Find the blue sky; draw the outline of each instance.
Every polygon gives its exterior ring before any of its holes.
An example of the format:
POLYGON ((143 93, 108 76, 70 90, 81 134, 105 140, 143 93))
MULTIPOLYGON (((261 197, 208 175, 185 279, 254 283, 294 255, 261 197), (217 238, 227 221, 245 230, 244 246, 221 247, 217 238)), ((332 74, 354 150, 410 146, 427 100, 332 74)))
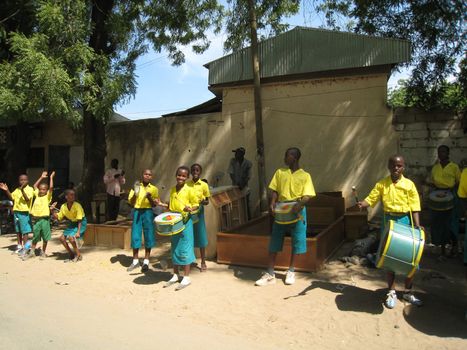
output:
MULTIPOLYGON (((214 95, 208 90, 208 71, 203 65, 224 55, 223 46, 226 36, 222 33, 218 35, 209 33, 211 44, 209 49, 201 55, 194 54, 189 47, 183 48, 186 58, 186 62, 180 66, 172 66, 165 53, 157 53, 152 51, 137 60, 137 92, 134 98, 127 103, 116 107, 116 111, 130 119, 140 119, 160 117, 161 115, 186 109, 211 99, 214 95)), ((301 13, 285 20, 292 28, 298 25, 302 26, 319 27, 323 22, 322 16, 316 14, 308 15, 312 12, 305 8, 301 13)), ((389 81, 389 86, 394 86, 400 78, 407 77, 405 72, 394 74, 389 81)))

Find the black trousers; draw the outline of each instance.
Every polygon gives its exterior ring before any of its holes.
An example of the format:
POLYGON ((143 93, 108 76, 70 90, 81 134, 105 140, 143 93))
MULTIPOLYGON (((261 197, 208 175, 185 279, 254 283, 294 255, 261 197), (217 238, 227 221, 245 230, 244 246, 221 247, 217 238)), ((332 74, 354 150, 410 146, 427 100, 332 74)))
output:
POLYGON ((116 220, 118 215, 119 211, 120 196, 112 196, 114 195, 107 194, 107 207, 106 205, 107 212, 106 219, 107 221, 111 221, 116 220))

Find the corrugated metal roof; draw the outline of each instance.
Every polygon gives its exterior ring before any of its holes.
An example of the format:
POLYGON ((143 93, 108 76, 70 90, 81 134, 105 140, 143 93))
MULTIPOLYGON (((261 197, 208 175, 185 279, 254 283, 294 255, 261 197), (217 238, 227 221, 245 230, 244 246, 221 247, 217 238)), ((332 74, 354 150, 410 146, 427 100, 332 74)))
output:
MULTIPOLYGON (((292 30, 261 42, 259 46, 259 52, 261 63, 261 78, 267 78, 353 68, 357 68, 401 63, 410 60, 410 42, 399 39, 375 37, 350 33, 303 27, 297 27, 292 30)), ((251 57, 251 49, 248 47, 208 63, 204 66, 209 69, 209 85, 213 85, 252 80, 251 57)))

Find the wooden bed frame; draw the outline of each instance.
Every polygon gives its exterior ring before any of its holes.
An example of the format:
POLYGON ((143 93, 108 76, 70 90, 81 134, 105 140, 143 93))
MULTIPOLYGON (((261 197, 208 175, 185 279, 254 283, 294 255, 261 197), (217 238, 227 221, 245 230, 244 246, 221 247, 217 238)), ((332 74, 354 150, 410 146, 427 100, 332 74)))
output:
MULTIPOLYGON (((317 271, 322 268, 325 262, 340 245, 344 240, 344 221, 345 203, 340 192, 320 193, 307 204, 307 224, 310 235, 307 234, 307 253, 296 256, 296 270, 310 272, 317 271)), ((268 215, 264 215, 247 223, 224 232, 217 232, 217 263, 258 267, 267 267, 269 239, 272 225, 272 218, 268 215)), ((276 269, 288 269, 291 251, 291 237, 285 237, 283 251, 277 255, 276 264, 276 269)))

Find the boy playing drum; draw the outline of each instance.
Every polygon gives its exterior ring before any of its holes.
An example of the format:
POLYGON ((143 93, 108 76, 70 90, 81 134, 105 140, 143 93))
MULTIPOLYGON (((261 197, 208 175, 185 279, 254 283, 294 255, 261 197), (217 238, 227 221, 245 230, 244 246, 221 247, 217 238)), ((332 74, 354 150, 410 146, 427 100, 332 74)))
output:
POLYGON ((284 237, 287 232, 291 233, 292 245, 292 250, 289 268, 286 274, 285 284, 290 285, 295 283, 294 264, 295 255, 306 253, 306 232, 307 228, 306 217, 306 210, 305 205, 310 199, 316 195, 310 174, 299 167, 299 161, 301 154, 300 150, 296 147, 287 149, 284 161, 288 168, 281 168, 276 171, 270 183, 269 187, 272 191, 272 195, 270 203, 270 211, 273 216, 277 202, 292 201, 297 201, 291 211, 299 214, 299 220, 293 223, 285 224, 280 224, 274 221, 269 248, 269 258, 268 271, 264 273, 260 279, 256 281, 255 285, 260 286, 275 284, 275 276, 274 269, 276 257, 278 252, 282 251, 284 237))
MULTIPOLYGON (((388 168, 390 172, 390 176, 384 178, 377 183, 365 200, 357 203, 360 208, 374 207, 381 200, 384 210, 383 222, 381 228, 381 233, 385 232, 386 226, 390 220, 403 224, 410 225, 412 213, 415 228, 421 228, 419 221, 420 201, 418 193, 414 183, 403 176, 405 164, 403 157, 398 154, 389 158, 388 163, 388 168)), ((397 296, 395 288, 395 272, 388 271, 387 276, 388 288, 389 290, 385 302, 385 306, 391 309, 395 307, 397 300, 397 296)), ((421 306, 423 302, 412 294, 411 290, 413 282, 413 275, 406 278, 405 283, 406 292, 403 295, 403 299, 414 305, 421 306)))

